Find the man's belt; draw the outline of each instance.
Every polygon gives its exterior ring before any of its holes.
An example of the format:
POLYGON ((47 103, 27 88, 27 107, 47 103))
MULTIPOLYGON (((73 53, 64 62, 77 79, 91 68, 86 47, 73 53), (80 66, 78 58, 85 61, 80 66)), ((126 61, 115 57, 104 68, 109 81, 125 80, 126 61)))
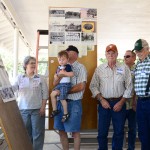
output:
POLYGON ((106 99, 108 101, 116 101, 121 99, 122 97, 123 96, 116 98, 112 97, 114 98, 103 98, 106 99))

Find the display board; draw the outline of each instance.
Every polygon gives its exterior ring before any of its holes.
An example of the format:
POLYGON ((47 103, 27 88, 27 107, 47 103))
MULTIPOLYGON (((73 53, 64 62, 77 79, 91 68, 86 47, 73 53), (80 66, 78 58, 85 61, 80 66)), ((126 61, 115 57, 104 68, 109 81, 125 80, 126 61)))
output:
MULTIPOLYGON (((96 37, 97 31, 96 27, 97 23, 97 10, 92 8, 60 8, 50 7, 49 10, 49 78, 50 94, 53 88, 52 82, 53 84, 53 77, 55 73, 56 69, 58 65, 57 58, 57 53, 61 50, 65 50, 68 46, 69 45, 73 45, 77 47, 79 51, 79 56, 78 61, 83 64, 84 64, 87 70, 88 74, 88 79, 84 95, 82 102, 83 109, 82 122, 82 129, 96 129, 97 127, 97 101, 92 98, 92 95, 89 89, 89 85, 93 74, 95 69, 97 66, 97 44, 96 37)), ((49 119, 49 129, 53 129, 53 119, 49 119)), ((50 113, 52 110, 51 103, 49 103, 50 113)))
POLYGON ((4 135, 8 145, 9 149, 10 150, 33 150, 31 141, 30 140, 26 129, 23 122, 19 109, 17 105, 13 91, 9 81, 7 73, 4 66, 2 62, 2 60, 0 57, 0 125, 2 128, 3 133, 4 131, 4 135))
POLYGON ((57 53, 61 50, 65 50, 68 46, 69 45, 74 45, 78 48, 79 52, 79 56, 80 58, 83 56, 87 56, 88 49, 89 50, 94 50, 94 45, 97 45, 97 29, 97 9, 91 8, 66 8, 50 7, 49 10, 49 45, 48 43, 49 49, 49 57, 57 57, 57 53))

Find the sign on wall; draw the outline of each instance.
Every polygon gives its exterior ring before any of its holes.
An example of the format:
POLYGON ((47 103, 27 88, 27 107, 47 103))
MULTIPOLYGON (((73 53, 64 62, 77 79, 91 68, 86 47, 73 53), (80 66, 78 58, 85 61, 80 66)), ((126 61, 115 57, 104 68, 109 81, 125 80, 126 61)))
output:
POLYGON ((15 96, 13 90, 9 81, 8 75, 6 71, 2 60, 0 56, 0 97, 2 98, 3 102, 8 102, 14 100, 15 100, 15 96))
POLYGON ((57 57, 57 53, 61 50, 65 50, 68 46, 69 45, 74 45, 78 48, 79 52, 79 57, 86 56, 88 50, 94 50, 94 45, 97 45, 96 33, 97 15, 97 9, 91 8, 54 8, 50 7, 49 10, 49 57, 57 57))

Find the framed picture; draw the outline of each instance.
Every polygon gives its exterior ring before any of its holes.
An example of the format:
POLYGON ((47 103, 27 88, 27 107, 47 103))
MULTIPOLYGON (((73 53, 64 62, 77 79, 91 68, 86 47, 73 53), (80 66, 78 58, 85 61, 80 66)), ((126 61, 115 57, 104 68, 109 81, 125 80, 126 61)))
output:
POLYGON ((82 32, 95 32, 95 22, 93 21, 83 21, 81 27, 82 28, 82 32))

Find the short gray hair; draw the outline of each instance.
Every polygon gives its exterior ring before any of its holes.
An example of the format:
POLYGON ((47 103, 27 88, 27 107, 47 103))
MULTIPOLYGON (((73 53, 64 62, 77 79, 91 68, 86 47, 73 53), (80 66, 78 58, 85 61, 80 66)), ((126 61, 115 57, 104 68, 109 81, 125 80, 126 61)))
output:
POLYGON ((26 72, 26 65, 30 62, 28 61, 32 60, 36 61, 36 58, 31 56, 26 56, 23 62, 23 68, 26 72))

